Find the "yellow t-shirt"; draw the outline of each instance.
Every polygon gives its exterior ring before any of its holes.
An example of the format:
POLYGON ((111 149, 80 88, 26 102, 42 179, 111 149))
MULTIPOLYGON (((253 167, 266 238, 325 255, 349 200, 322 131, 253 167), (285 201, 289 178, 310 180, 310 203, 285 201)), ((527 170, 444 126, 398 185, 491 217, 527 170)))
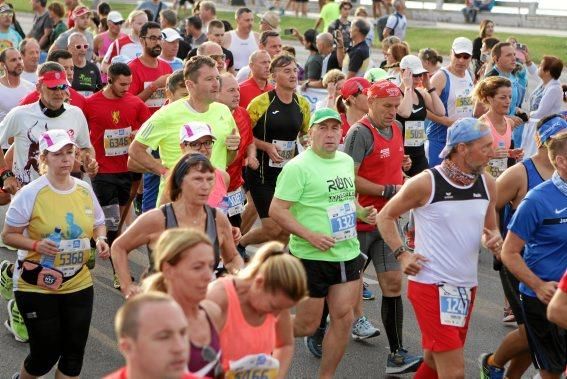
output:
MULTIPOLYGON (((16 194, 6 214, 5 224, 15 227, 25 227, 24 234, 34 240, 41 240, 53 233, 56 227, 61 228, 62 241, 60 247, 63 251, 58 254, 53 260, 52 267, 61 271, 67 276, 74 276, 62 284, 58 290, 49 290, 26 282, 22 279, 20 270, 14 270, 14 288, 18 291, 42 293, 55 293, 62 294, 76 292, 86 288, 92 285, 92 279, 89 271, 85 264, 90 256, 90 239, 96 226, 104 225, 105 221, 104 214, 92 189, 86 182, 76 179, 72 189, 65 191, 57 190, 51 186, 46 176, 42 176, 24 187, 16 194)), ((19 261, 28 260, 40 263, 45 256, 34 251, 18 250, 18 257, 19 261)))

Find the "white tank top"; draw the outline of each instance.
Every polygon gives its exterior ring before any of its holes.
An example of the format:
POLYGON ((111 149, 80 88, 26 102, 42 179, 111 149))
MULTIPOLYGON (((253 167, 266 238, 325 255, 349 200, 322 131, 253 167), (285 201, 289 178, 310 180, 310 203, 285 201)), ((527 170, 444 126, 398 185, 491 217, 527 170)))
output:
POLYGON ((465 76, 462 78, 455 75, 445 68, 441 68, 448 76, 450 81, 449 94, 446 105, 447 109, 447 117, 456 119, 466 117, 473 117, 473 102, 472 95, 474 87, 473 79, 468 70, 465 72, 465 76))
POLYGON ((454 286, 473 287, 477 286, 478 282, 477 268, 485 217, 489 201, 489 195, 483 175, 471 185, 466 187, 457 186, 449 181, 438 167, 428 170, 432 181, 432 193, 426 205, 413 210, 416 228, 415 239, 415 252, 425 256, 429 261, 424 263, 420 272, 415 276, 410 276, 409 280, 427 284, 435 284, 443 282, 454 286))
POLYGON ((251 31, 248 38, 244 40, 237 36, 236 30, 229 31, 229 32, 231 39, 231 43, 228 49, 232 52, 234 60, 234 66, 235 70, 239 70, 244 66, 248 65, 249 61, 249 56, 258 49, 258 45, 255 38, 254 33, 251 31))

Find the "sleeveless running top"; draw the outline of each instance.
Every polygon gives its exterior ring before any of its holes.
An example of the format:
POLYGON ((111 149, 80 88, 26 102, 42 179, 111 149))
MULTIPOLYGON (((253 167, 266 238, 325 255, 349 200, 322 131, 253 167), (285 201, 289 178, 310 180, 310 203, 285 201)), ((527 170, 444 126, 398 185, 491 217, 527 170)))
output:
POLYGON ((521 162, 524 166, 526 171, 527 179, 527 191, 528 191, 545 181, 541 176, 531 158, 529 158, 521 162))
POLYGON ((252 326, 246 320, 243 314, 233 278, 229 277, 217 279, 223 283, 228 299, 228 304, 225 324, 220 333, 220 341, 222 352, 222 365, 225 372, 228 370, 230 361, 235 361, 247 356, 262 354, 271 355, 275 346, 276 339, 275 334, 275 327, 276 319, 274 315, 270 313, 267 314, 263 323, 258 326, 252 326))
MULTIPOLYGON (((505 119, 506 125, 506 131, 503 136, 498 132, 490 120, 486 117, 482 118, 490 128, 491 133, 493 138, 493 146, 495 149, 500 147, 510 149, 512 144, 512 120, 507 118, 505 119)), ((508 157, 502 158, 495 158, 491 159, 485 169, 495 178, 499 177, 508 167, 508 157)))
POLYGON ((409 155, 412 160, 412 167, 406 172, 409 176, 413 176, 428 168, 428 164, 425 152, 424 143, 426 138, 425 133, 425 121, 427 114, 427 109, 425 106, 425 101, 420 92, 416 89, 413 89, 418 99, 418 104, 412 104, 412 111, 409 117, 405 118, 398 115, 395 117, 403 125, 404 149, 405 154, 409 155))
POLYGON ((227 190, 221 170, 215 169, 215 181, 211 192, 208 199, 207 204, 211 207, 215 208, 219 208, 223 200, 227 194, 227 190))
POLYGON ((233 53, 234 62, 234 66, 235 70, 239 70, 243 67, 248 65, 249 61, 249 56, 257 50, 258 50, 258 45, 255 37, 253 32, 250 32, 248 38, 244 40, 240 38, 237 34, 236 30, 232 30, 227 33, 231 36, 231 43, 228 49, 233 53))
POLYGON ((485 217, 489 202, 489 194, 483 174, 470 186, 457 186, 448 180, 438 166, 427 171, 430 175, 432 184, 430 197, 426 205, 413 210, 416 228, 415 241, 415 251, 428 259, 427 265, 415 276, 409 276, 410 280, 427 284, 434 284, 442 282, 455 286, 476 287, 478 283, 478 256, 480 249, 485 217))
MULTIPOLYGON (((200 377, 215 377, 215 368, 218 363, 218 359, 206 360, 203 357, 203 350, 210 349, 210 352, 204 354, 211 354, 211 358, 220 353, 220 342, 219 335, 212 323, 209 316, 205 310, 205 314, 209 325, 210 333, 210 342, 207 346, 199 347, 190 342, 190 356, 188 369, 191 373, 196 374, 200 377)), ((203 308, 199 307, 199 308, 204 310, 203 308)))
MULTIPOLYGON (((217 230, 216 221, 216 209, 206 205, 204 206, 206 213, 206 219, 205 232, 213 244, 213 248, 215 257, 215 269, 217 268, 220 261, 220 250, 217 230)), ((172 204, 171 202, 163 205, 159 208, 163 213, 165 220, 165 230, 176 228, 179 226, 172 204)), ((153 251, 147 244, 147 246, 150 262, 150 273, 154 272, 153 251)))

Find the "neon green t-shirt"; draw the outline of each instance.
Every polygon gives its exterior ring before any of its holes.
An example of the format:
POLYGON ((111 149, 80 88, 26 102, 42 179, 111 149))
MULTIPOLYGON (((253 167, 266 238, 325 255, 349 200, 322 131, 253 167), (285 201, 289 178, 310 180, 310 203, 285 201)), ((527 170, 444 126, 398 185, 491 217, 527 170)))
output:
POLYGON ((321 251, 313 246, 307 241, 295 235, 291 235, 289 244, 290 250, 294 256, 304 259, 327 261, 335 262, 352 260, 361 254, 356 232, 355 184, 354 163, 351 157, 344 153, 338 151, 333 159, 324 159, 309 149, 294 158, 285 165, 278 177, 274 197, 293 203, 290 210, 296 220, 306 228, 314 232, 320 233, 335 237, 336 243, 329 251, 321 251))
MULTIPOLYGON (((176 101, 158 110, 144 123, 136 135, 135 140, 155 150, 159 148, 160 157, 163 165, 169 169, 173 168, 181 156, 180 142, 179 137, 181 127, 190 121, 199 121, 209 124, 216 140, 211 153, 211 161, 215 167, 225 170, 227 166, 227 151, 225 143, 226 138, 235 127, 238 134, 234 119, 229 109, 226 105, 216 102, 211 104, 207 112, 200 113, 191 108, 186 98, 176 101)), ((160 199, 164 182, 163 179, 160 183, 158 199, 160 199)))
POLYGON ((320 15, 324 22, 323 32, 328 32, 329 27, 332 22, 340 17, 340 9, 339 11, 340 4, 334 1, 324 5, 321 10, 320 15))

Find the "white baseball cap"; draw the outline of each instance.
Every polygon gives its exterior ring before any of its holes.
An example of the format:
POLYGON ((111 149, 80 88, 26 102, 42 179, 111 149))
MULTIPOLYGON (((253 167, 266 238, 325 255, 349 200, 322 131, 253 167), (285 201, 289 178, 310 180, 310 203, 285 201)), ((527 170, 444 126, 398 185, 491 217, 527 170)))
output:
POLYGON ((56 152, 60 150, 65 146, 70 144, 76 146, 76 145, 71 139, 66 131, 62 129, 54 129, 43 133, 40 139, 39 144, 40 151, 46 150, 50 152, 56 152))
POLYGON ((179 32, 172 28, 166 28, 162 30, 162 34, 165 41, 168 42, 173 42, 176 40, 182 40, 183 38, 179 33, 179 32))
POLYGON ((115 25, 124 21, 124 19, 120 12, 116 11, 112 11, 108 13, 107 20, 113 22, 115 25))
POLYGON ((454 41, 452 47, 453 52, 457 54, 465 53, 471 55, 473 50, 473 45, 472 41, 467 38, 463 37, 457 37, 454 41))
POLYGON ((419 75, 427 72, 427 71, 423 66, 421 61, 417 56, 413 55, 407 55, 402 58, 402 59, 399 66, 401 69, 409 69, 413 75, 419 75))
POLYGON ((215 138, 212 133, 212 131, 209 125, 205 123, 196 121, 192 122, 186 124, 181 127, 180 132, 180 143, 187 142, 193 142, 205 136, 211 136, 214 140, 215 138))

